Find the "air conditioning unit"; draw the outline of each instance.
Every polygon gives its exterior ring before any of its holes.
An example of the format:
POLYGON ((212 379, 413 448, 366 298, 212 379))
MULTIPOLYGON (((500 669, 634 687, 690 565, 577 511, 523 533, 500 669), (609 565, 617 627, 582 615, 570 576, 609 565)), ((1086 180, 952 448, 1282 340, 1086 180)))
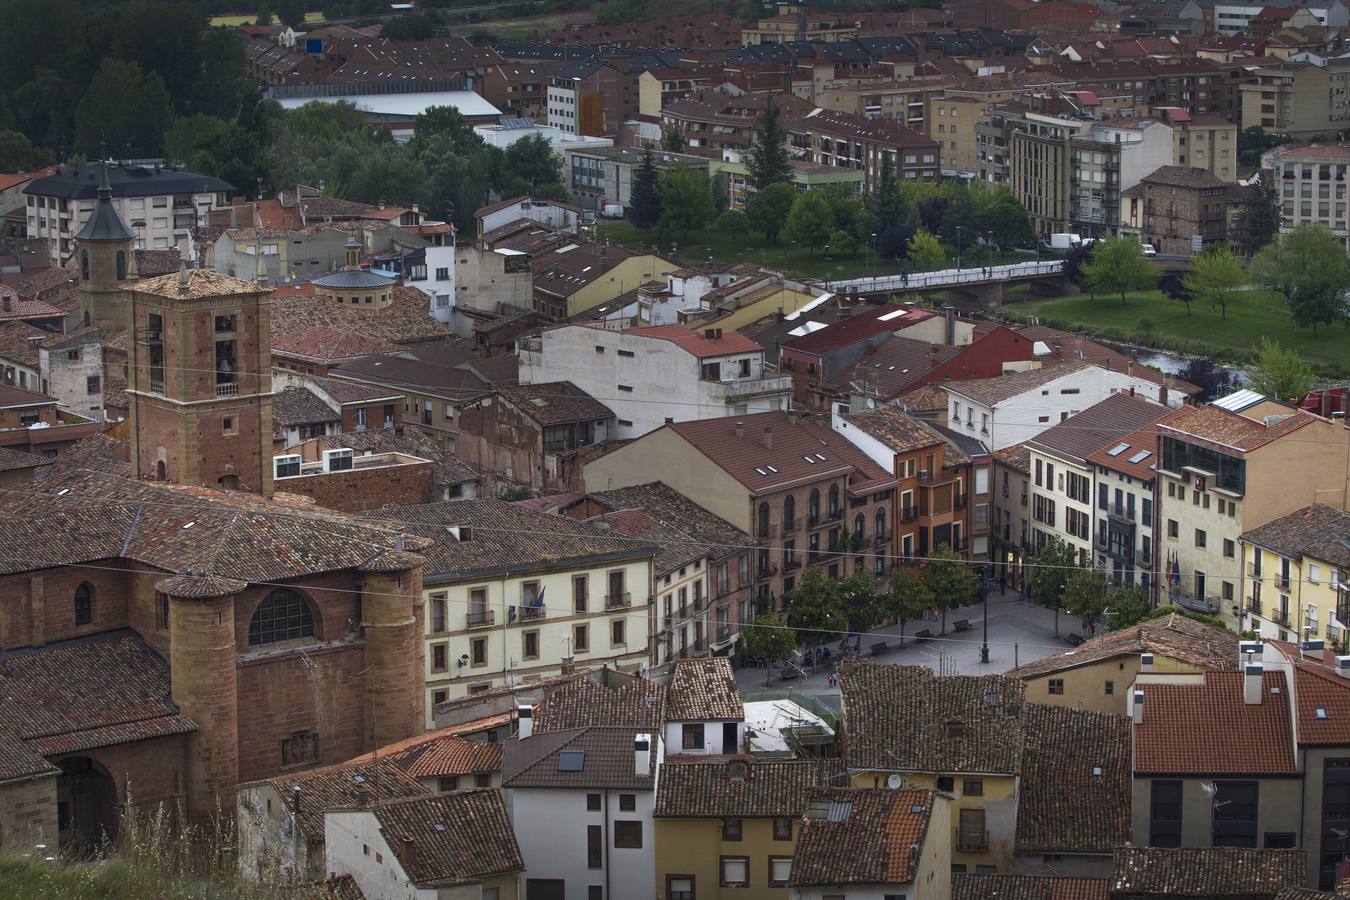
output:
POLYGON ((274 457, 274 479, 299 476, 301 472, 302 457, 298 455, 285 455, 274 457))
POLYGON ((323 469, 324 473, 353 469, 354 452, 352 449, 324 450, 323 457, 323 469))

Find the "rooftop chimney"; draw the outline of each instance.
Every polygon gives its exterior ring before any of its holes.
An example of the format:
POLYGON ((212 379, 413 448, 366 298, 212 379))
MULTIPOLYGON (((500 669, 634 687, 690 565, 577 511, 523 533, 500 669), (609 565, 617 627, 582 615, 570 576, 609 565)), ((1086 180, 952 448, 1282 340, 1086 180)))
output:
POLYGON ((1344 678, 1350 679, 1350 656, 1335 656, 1335 667, 1338 675, 1344 678))
POLYGON ((533 710, 531 706, 522 704, 517 707, 518 737, 521 741, 530 738, 533 732, 533 710))
POLYGON ((771 426, 765 426, 763 430, 763 435, 762 442, 764 447, 769 450, 773 450, 773 435, 771 426))
POLYGON ((742 439, 744 436, 744 422, 738 420, 735 424, 735 434, 738 439, 742 439))
POLYGON ((1154 657, 1153 653, 1141 653, 1140 658, 1140 672, 1145 673, 1149 673, 1153 671, 1154 657))
POLYGON ((1260 640, 1239 641, 1239 658, 1238 662, 1240 667, 1244 667, 1253 662, 1260 663, 1264 650, 1263 644, 1260 640))
POLYGON ((1320 415, 1324 418, 1330 418, 1331 408, 1331 393, 1329 389, 1321 391, 1320 404, 1320 415))
POLYGON ((1324 643, 1321 639, 1308 639, 1302 641, 1300 644, 1301 655, 1305 657, 1312 657, 1318 659, 1323 659, 1324 643))
POLYGON ((399 848, 399 857, 405 869, 405 871, 413 866, 416 856, 416 845, 414 839, 407 836, 400 837, 399 848))
POLYGON ((178 289, 179 293, 184 295, 189 293, 189 282, 186 263, 186 259, 180 259, 180 266, 178 284, 178 289))
POLYGON ((358 806, 365 807, 369 805, 371 798, 371 792, 363 787, 356 792, 356 801, 358 806))
POLYGON ((650 774, 651 758, 651 735, 646 733, 634 735, 634 775, 646 777, 650 774))
POLYGON ((1243 690, 1244 703, 1248 705, 1259 705, 1262 701, 1263 667, 1261 663, 1255 662, 1244 665, 1243 690))
POLYGON ((1144 701, 1144 691, 1137 689, 1133 692, 1132 713, 1132 720, 1135 725, 1142 724, 1144 701))
POLYGON ((299 816, 301 812, 301 804, 302 790, 301 786, 297 785, 292 788, 291 804, 294 815, 299 816))
POLYGON ((948 305, 943 308, 945 319, 945 343, 949 346, 954 346, 956 342, 956 311, 955 307, 948 305))

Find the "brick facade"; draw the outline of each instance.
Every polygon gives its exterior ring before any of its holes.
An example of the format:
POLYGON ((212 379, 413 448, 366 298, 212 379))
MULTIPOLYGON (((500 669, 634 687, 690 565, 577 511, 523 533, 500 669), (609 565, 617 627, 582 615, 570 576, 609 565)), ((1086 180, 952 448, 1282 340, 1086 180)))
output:
POLYGON ((57 777, 49 776, 36 779, 11 782, 0 785, 0 849, 8 853, 29 850, 39 844, 53 845, 57 838, 57 777))
POLYGON ((440 499, 433 491, 433 467, 430 461, 410 461, 410 462, 287 478, 276 482, 277 490, 309 497, 323 507, 344 512, 363 512, 389 506, 422 504, 440 499))

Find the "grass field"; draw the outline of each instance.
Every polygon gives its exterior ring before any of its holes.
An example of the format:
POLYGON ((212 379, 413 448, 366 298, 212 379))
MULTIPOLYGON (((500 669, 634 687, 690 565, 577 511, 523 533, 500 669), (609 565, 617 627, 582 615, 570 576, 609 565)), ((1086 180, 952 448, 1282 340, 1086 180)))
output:
MULTIPOLYGON (((505 19, 485 19, 480 21, 447 25, 446 30, 449 34, 466 37, 480 30, 490 32, 498 42, 526 41, 534 38, 536 32, 541 34, 558 29, 568 23, 569 16, 566 12, 553 14, 505 19)), ((576 14, 572 14, 573 19, 577 18, 576 14)), ((445 12, 453 12, 452 8, 445 12)))
MULTIPOLYGON (((231 27, 256 23, 257 13, 250 14, 230 15, 212 17, 209 21, 210 26, 231 27)), ((315 11, 306 13, 305 22, 323 21, 323 13, 315 11)))
MULTIPOLYGON (((771 244, 760 234, 742 235, 734 242, 720 230, 710 229, 705 233, 692 231, 689 241, 677 245, 675 255, 686 264, 703 263, 710 256, 715 260, 727 263, 752 263, 782 272, 790 277, 836 280, 868 275, 896 274, 903 269, 900 263, 882 260, 864 249, 852 256, 826 259, 822 250, 813 251, 791 244, 771 244)), ((598 235, 632 250, 642 244, 653 245, 655 236, 642 236, 628 221, 600 223, 598 235)), ((975 255, 963 255, 963 265, 984 265, 990 257, 982 250, 975 255)), ((1026 255, 994 252, 992 262, 1025 261, 1026 255)), ((660 244, 659 251, 670 259, 670 243, 660 244)), ((915 271, 913 266, 903 261, 909 271, 915 271)))
POLYGON ((1184 304, 1155 291, 1127 295, 1127 302, 1122 305, 1118 296, 1093 298, 1087 295, 1039 300, 1024 300, 1006 305, 1004 311, 1018 317, 1038 316, 1043 324, 1054 324, 1103 337, 1132 342, 1137 337, 1151 339, 1160 347, 1231 360, 1245 360, 1262 335, 1296 349, 1312 364, 1343 373, 1350 372, 1350 335, 1344 327, 1320 327, 1315 338, 1309 328, 1296 328, 1282 297, 1270 291, 1243 291, 1229 306, 1225 321, 1217 308, 1211 311, 1206 304, 1192 303, 1189 315, 1184 304), (1140 325, 1146 319, 1152 326, 1146 331, 1140 325))

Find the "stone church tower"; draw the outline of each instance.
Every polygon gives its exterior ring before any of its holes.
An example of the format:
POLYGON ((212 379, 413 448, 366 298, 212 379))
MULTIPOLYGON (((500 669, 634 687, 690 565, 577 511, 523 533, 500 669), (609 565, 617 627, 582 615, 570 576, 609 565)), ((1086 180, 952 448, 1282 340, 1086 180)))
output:
POLYGON ((106 164, 103 164, 95 209, 77 236, 80 267, 79 291, 81 324, 97 326, 111 334, 126 333, 128 326, 125 282, 136 277, 135 235, 118 214, 112 203, 106 164))
POLYGON ((128 315, 135 332, 129 348, 129 377, 131 460, 138 478, 245 491, 272 495, 272 398, 269 289, 208 270, 182 268, 179 273, 140 280, 127 287, 128 315))

